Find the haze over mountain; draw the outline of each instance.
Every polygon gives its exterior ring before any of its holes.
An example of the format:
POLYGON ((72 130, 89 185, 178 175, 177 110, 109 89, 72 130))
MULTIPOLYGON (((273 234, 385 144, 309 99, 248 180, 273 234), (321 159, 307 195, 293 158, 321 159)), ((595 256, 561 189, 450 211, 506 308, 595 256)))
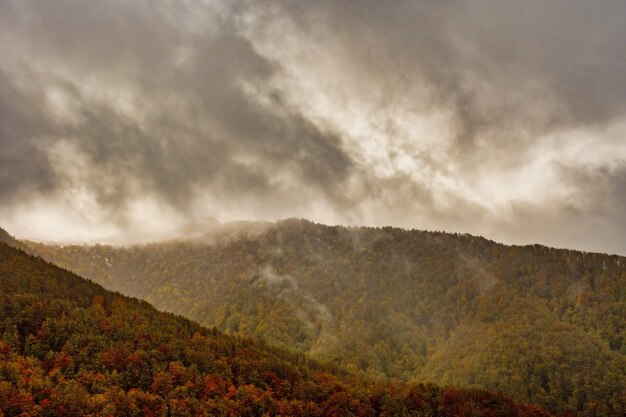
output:
POLYGON ((273 344, 369 377, 390 377, 408 381, 432 381, 441 384, 501 392, 520 401, 539 404, 550 411, 591 417, 623 415, 626 411, 626 257, 562 250, 542 246, 508 247, 480 237, 389 228, 357 228, 331 227, 300 220, 288 220, 276 224, 260 223, 211 224, 207 233, 196 230, 191 238, 137 246, 55 246, 24 242, 28 250, 114 290, 147 300, 159 308, 185 316, 228 333, 255 336, 273 344))
POLYGON ((2 0, 0 10, 0 223, 22 238, 79 241, 131 241, 163 235, 187 223, 212 215, 222 221, 302 217, 329 224, 382 225, 478 234, 506 242, 544 243, 554 246, 626 254, 626 63, 623 52, 626 35, 626 2, 618 0, 528 0, 377 1, 119 0, 88 2, 80 0, 2 0))

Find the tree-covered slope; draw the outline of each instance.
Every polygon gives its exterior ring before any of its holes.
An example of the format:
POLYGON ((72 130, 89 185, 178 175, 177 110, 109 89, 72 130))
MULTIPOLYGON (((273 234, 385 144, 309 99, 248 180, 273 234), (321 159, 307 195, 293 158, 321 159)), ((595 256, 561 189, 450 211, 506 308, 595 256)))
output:
POLYGON ((519 405, 501 395, 475 390, 470 391, 444 390, 428 384, 392 384, 356 378, 345 373, 334 375, 320 371, 320 365, 304 365, 303 357, 255 343, 249 339, 224 335, 172 314, 158 312, 145 302, 112 293, 69 272, 0 243, 0 416, 272 416, 376 416, 549 416, 538 407, 519 405))
POLYGON ((157 306, 227 332, 257 336, 281 346, 306 352, 313 357, 371 375, 397 377, 407 380, 432 380, 446 384, 500 391, 519 399, 538 403, 553 411, 572 411, 586 416, 623 415, 626 405, 626 258, 533 246, 519 247, 501 245, 479 237, 397 229, 327 227, 304 221, 290 220, 260 227, 221 230, 203 238, 129 247, 91 246, 50 246, 29 244, 32 251, 115 290, 150 301, 157 306))

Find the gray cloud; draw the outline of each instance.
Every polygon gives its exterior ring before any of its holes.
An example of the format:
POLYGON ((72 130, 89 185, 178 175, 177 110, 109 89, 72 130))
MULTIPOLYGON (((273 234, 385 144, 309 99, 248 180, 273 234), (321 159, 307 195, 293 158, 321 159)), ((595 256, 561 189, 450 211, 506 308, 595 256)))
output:
MULTIPOLYGON (((56 215, 80 218, 77 229, 99 221, 119 231, 141 230, 142 218, 159 216, 162 227, 212 215, 222 219, 298 216, 326 222, 384 224, 479 233, 511 242, 542 241, 553 245, 626 252, 623 212, 626 110, 626 62, 622 52, 626 31, 626 6, 620 1, 410 1, 388 3, 376 1, 261 2, 111 1, 107 2, 10 0, 0 3, 0 178, 1 220, 18 234, 37 235, 39 226, 28 214, 56 210, 56 215)), ((50 239, 59 228, 39 231, 50 239)))
POLYGON ((603 1, 599 2, 556 0, 549 3, 534 0, 529 2, 485 0, 471 1, 405 1, 393 6, 378 1, 346 2, 323 1, 304 6, 299 2, 285 2, 284 9, 299 26, 313 33, 327 31, 335 42, 343 43, 352 65, 350 74, 363 73, 385 83, 385 93, 391 95, 423 80, 431 91, 426 104, 448 106, 454 110, 459 124, 459 139, 470 139, 483 130, 523 127, 536 134, 566 126, 604 123, 623 116, 626 109, 626 60, 622 53, 626 22, 625 5, 619 1, 603 1))
POLYGON ((243 81, 262 82, 275 71, 274 64, 257 54, 229 21, 212 15, 204 28, 187 27, 186 14, 175 16, 176 10, 145 3, 118 2, 90 4, 78 1, 65 1, 54 4, 42 2, 5 2, 3 13, 3 43, 17 45, 18 53, 25 49, 28 55, 22 60, 12 56, 14 65, 3 72, 3 149, 3 193, 12 196, 29 185, 61 192, 67 184, 63 167, 51 168, 48 153, 56 143, 66 143, 86 158, 91 172, 80 178, 96 196, 98 205, 118 216, 135 192, 152 191, 179 210, 184 210, 198 188, 208 187, 221 198, 236 198, 239 193, 263 198, 286 199, 274 182, 276 173, 291 176, 296 184, 316 188, 323 195, 334 192, 335 187, 348 173, 351 163, 334 133, 322 131, 304 117, 287 109, 266 109, 248 97, 239 84, 243 81), (66 102, 71 121, 60 118, 46 103, 51 88, 66 102), (123 94, 133 101, 131 111, 124 111, 123 94), (115 89, 109 98, 106 90, 109 86, 115 89), (188 63, 176 63, 177 59, 189 59, 188 63))

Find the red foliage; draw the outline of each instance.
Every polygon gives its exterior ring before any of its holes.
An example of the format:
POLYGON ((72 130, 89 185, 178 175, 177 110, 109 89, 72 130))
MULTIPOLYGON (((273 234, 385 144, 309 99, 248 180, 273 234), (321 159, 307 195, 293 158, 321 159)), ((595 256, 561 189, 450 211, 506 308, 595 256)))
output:
POLYGON ((204 384, 203 389, 201 394, 201 398, 206 398, 210 396, 224 396, 228 393, 234 388, 233 384, 223 378, 218 374, 209 374, 204 379, 204 384))
POLYGON ((6 343, 0 341, 0 356, 4 357, 8 357, 11 353, 11 346, 6 343))

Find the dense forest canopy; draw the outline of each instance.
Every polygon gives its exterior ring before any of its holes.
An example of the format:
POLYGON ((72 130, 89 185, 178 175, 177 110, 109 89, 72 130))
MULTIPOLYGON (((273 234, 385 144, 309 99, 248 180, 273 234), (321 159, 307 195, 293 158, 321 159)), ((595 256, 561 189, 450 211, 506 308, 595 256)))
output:
POLYGON ((331 227, 290 219, 276 224, 248 223, 221 226, 187 239, 128 247, 27 244, 30 251, 112 289, 149 301, 159 308, 185 316, 226 333, 255 336, 276 345, 366 376, 398 378, 405 381, 432 381, 442 384, 499 391, 524 402, 535 402, 554 412, 575 412, 583 416, 622 416, 626 411, 626 261, 623 257, 556 249, 540 246, 506 246, 475 236, 385 228, 357 228, 331 227))
POLYGON ((0 416, 252 416, 376 416, 514 416, 525 417, 550 415, 535 406, 517 404, 501 395, 475 390, 442 389, 428 384, 394 384, 358 378, 343 372, 334 375, 324 371, 322 366, 307 362, 305 358, 243 338, 225 335, 180 317, 157 311, 145 302, 107 291, 95 284, 0 242, 0 416))

